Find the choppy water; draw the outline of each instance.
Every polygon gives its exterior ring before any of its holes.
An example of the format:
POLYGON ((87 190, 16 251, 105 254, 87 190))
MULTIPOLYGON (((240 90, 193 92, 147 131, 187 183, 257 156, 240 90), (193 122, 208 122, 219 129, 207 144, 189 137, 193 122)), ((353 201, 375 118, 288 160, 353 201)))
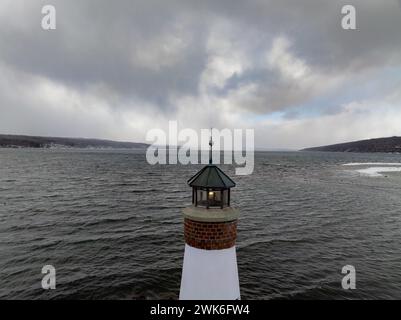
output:
MULTIPOLYGON (((202 166, 151 166, 146 163, 144 153, 137 151, 116 151, 0 149, 0 298, 14 299, 19 298, 37 299, 60 298, 174 299, 178 298, 184 245, 181 209, 191 202, 191 192, 185 181, 202 166), (41 290, 41 267, 46 264, 53 264, 57 270, 57 289, 52 291, 41 290)), ((311 298, 325 299, 354 298, 401 298, 401 175, 396 173, 384 177, 374 178, 361 175, 342 164, 353 162, 400 162, 400 155, 376 155, 313 153, 265 153, 255 154, 255 170, 252 176, 234 176, 233 168, 222 166, 238 183, 232 194, 232 203, 241 210, 237 248, 242 299, 311 298), (351 292, 341 289, 341 267, 348 264, 355 265, 357 272, 357 290, 351 292)))

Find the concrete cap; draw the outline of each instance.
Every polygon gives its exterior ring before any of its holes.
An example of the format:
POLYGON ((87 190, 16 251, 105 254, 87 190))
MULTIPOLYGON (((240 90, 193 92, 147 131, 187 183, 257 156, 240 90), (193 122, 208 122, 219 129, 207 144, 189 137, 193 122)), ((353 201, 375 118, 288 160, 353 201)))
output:
POLYGON ((184 217, 194 221, 205 222, 225 222, 237 220, 239 216, 239 210, 231 207, 227 207, 222 209, 218 208, 211 208, 207 209, 202 207, 191 206, 183 209, 183 213, 184 217))

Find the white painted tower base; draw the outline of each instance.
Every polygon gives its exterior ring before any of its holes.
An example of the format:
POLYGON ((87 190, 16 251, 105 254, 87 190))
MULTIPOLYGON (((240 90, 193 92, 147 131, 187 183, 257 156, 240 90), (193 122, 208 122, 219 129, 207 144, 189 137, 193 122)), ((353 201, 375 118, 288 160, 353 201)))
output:
POLYGON ((217 250, 207 250, 195 248, 186 244, 185 248, 181 286, 179 300, 240 300, 240 290, 235 246, 227 249, 217 250))

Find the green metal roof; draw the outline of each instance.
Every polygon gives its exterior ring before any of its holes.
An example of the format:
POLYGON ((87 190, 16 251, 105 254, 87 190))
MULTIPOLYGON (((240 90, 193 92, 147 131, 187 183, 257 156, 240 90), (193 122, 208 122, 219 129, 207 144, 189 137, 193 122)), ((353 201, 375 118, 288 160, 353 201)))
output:
POLYGON ((235 182, 230 178, 219 168, 215 165, 209 164, 202 169, 196 174, 188 180, 188 184, 192 187, 216 188, 226 188, 224 189, 235 187, 235 182))

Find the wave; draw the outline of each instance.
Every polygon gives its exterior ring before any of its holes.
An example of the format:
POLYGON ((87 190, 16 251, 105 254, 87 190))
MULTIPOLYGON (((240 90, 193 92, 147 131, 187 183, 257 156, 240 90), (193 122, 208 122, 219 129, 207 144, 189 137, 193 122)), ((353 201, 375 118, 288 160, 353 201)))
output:
POLYGON ((370 167, 368 168, 356 170, 355 171, 363 175, 366 175, 372 177, 381 177, 383 176, 382 173, 401 172, 401 167, 370 167))
POLYGON ((159 192, 162 190, 156 189, 141 189, 139 190, 132 190, 129 192, 134 193, 146 193, 155 192, 159 192))
POLYGON ((301 238, 299 239, 262 239, 258 240, 242 241, 242 243, 238 245, 237 245, 239 250, 244 249, 257 245, 267 244, 272 245, 286 244, 305 243, 310 243, 315 240, 305 238, 301 238))
POLYGON ((352 163, 346 163, 342 165, 345 166, 373 166, 377 165, 386 166, 401 166, 401 163, 397 162, 395 163, 377 162, 370 162, 362 163, 354 162, 356 163, 350 162, 352 163))

